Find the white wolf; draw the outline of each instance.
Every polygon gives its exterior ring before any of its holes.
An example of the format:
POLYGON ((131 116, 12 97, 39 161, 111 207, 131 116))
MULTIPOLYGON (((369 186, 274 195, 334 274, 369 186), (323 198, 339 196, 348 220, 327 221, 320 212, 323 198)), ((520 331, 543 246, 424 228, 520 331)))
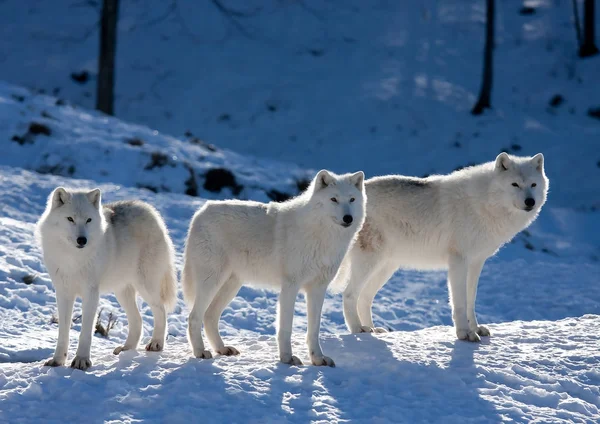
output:
POLYGON ((204 321, 207 337, 215 352, 224 355, 235 355, 239 353, 236 348, 225 345, 218 332, 218 323, 223 310, 245 282, 280 289, 277 336, 280 360, 291 365, 302 365, 300 359, 292 354, 291 335, 295 301, 300 289, 306 293, 308 322, 307 341, 311 362, 315 365, 334 366, 334 362, 323 354, 319 341, 321 312, 327 287, 338 271, 340 263, 354 240, 364 220, 365 211, 364 174, 360 172, 338 176, 322 169, 304 193, 284 203, 262 203, 247 201, 208 201, 193 217, 186 243, 182 281, 185 298, 193 307, 189 316, 188 337, 195 356, 201 358, 212 358, 211 353, 205 349, 202 337, 202 325, 204 321))
POLYGON ((549 182, 544 173, 544 159, 542 153, 531 157, 514 157, 502 152, 495 161, 457 171, 452 174, 421 179, 394 175, 373 178, 364 182, 368 197, 367 216, 356 242, 344 260, 340 273, 331 287, 341 288, 347 283, 344 293, 344 316, 350 332, 386 332, 384 328, 374 328, 371 311, 373 299, 379 290, 398 268, 423 270, 432 269, 448 269, 448 282, 454 323, 457 337, 464 340, 479 341, 481 336, 489 335, 488 329, 478 324, 475 313, 475 304, 478 281, 484 262, 502 246, 534 221, 546 199, 549 182))
POLYGON ((158 352, 164 347, 167 313, 176 302, 176 281, 173 246, 165 225, 159 214, 151 205, 138 201, 123 201, 101 205, 101 190, 83 191, 69 191, 59 186, 49 197, 46 209, 37 226, 37 234, 43 250, 44 261, 56 291, 59 325, 58 341, 53 358, 45 362, 46 366, 60 366, 66 362, 69 344, 69 334, 74 300, 77 295, 82 296, 82 324, 77 351, 70 367, 84 370, 91 366, 90 354, 91 342, 100 293, 114 291, 119 302, 125 311, 129 325, 128 336, 124 345, 115 349, 114 353, 136 348, 142 334, 142 319, 136 304, 136 292, 140 293, 150 306, 154 317, 154 328, 151 340, 145 349, 158 352))

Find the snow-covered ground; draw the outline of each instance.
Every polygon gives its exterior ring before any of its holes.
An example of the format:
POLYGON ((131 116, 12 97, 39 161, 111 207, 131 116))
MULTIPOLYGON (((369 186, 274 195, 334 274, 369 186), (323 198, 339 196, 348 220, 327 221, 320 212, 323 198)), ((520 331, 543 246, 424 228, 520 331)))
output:
MULTIPOLYGON (((336 360, 337 368, 289 367, 277 363, 275 328, 276 294, 246 287, 224 312, 221 328, 228 342, 243 351, 240 357, 203 361, 192 358, 185 337, 188 310, 181 298, 169 319, 168 344, 164 353, 130 352, 115 358, 111 350, 126 338, 126 318, 112 294, 101 298, 102 320, 111 312, 118 320, 108 339, 95 336, 92 350, 94 365, 88 374, 68 368, 48 369, 41 365, 53 352, 58 327, 51 320, 56 311, 54 293, 33 238, 33 225, 43 209, 46 196, 54 186, 88 187, 100 185, 107 201, 136 197, 153 203, 164 214, 177 248, 179 268, 184 236, 189 219, 202 200, 180 194, 151 192, 141 189, 45 175, 5 166, 0 167, 0 329, 0 422, 77 421, 86 418, 132 422, 143 419, 153 422, 188 422, 204 416, 206 421, 292 422, 352 420, 382 422, 437 422, 558 421, 592 422, 600 418, 600 296, 597 230, 593 239, 585 228, 599 228, 595 214, 546 208, 527 236, 523 236, 502 250, 484 269, 478 297, 479 321, 489 323, 494 336, 478 345, 457 341, 451 326, 444 273, 399 272, 377 297, 375 309, 376 323, 398 330, 386 335, 345 335, 340 296, 327 296, 323 318, 324 350, 336 360), (559 251, 551 254, 541 251, 542 245, 559 251), (523 247, 529 242, 535 250, 523 247)), ((302 333, 306 327, 304 302, 297 302, 294 344, 301 357, 307 356, 302 333)), ((148 306, 140 302, 147 340, 153 320, 148 306)), ((71 337, 71 354, 76 346, 80 322, 74 322, 71 337)), ((81 305, 77 301, 74 316, 79 316, 81 305)))
MULTIPOLYGON (((488 423, 506 422, 596 422, 600 412, 600 373, 597 367, 600 360, 597 337, 600 319, 596 314, 557 321, 515 322, 491 325, 494 338, 476 345, 457 341, 450 327, 434 327, 413 332, 396 332, 384 335, 325 335, 323 348, 337 360, 338 368, 290 367, 274 362, 275 341, 269 336, 236 336, 230 341, 244 350, 239 357, 221 357, 208 361, 190 359, 188 346, 182 337, 174 338, 164 353, 127 352, 118 357, 112 355, 112 343, 96 339, 96 365, 87 373, 66 368, 43 368, 38 364, 10 363, 3 366, 0 418, 5 422, 78 422, 84 419, 93 422, 163 422, 174 423, 205 422, 209 423, 324 422, 488 423)), ((50 345, 55 335, 52 331, 36 329, 15 339, 21 346, 50 345)), ((38 359, 50 354, 49 349, 37 351, 38 359)), ((301 338, 297 337, 294 344, 302 347, 301 338)), ((29 361, 37 358, 29 354, 29 361)))
MULTIPOLYGON (((196 422, 488 422, 600 422, 600 121, 586 115, 590 107, 600 107, 600 58, 576 59, 570 0, 529 0, 536 13, 520 16, 521 2, 499 2, 493 110, 475 119, 468 114, 480 82, 484 2, 439 1, 223 1, 224 5, 251 15, 224 19, 212 2, 122 1, 118 46, 117 115, 138 125, 92 112, 97 34, 94 29, 99 1, 64 0, 52 2, 0 0, 0 80, 0 101, 0 422, 196 422), (105 201, 138 198, 154 204, 164 216, 177 249, 178 269, 189 219, 205 199, 235 197, 266 201, 296 194, 316 169, 365 170, 369 176, 393 172, 416 175, 450 171, 463 165, 491 160, 503 149, 516 154, 544 153, 550 184, 549 200, 537 221, 485 264, 476 306, 481 322, 490 325, 493 335, 476 345, 454 340, 444 272, 399 271, 377 296, 374 308, 375 324, 396 330, 386 335, 346 335, 339 295, 327 295, 323 317, 323 348, 336 362, 337 368, 289 367, 277 363, 275 332, 276 293, 244 287, 224 312, 220 326, 225 338, 243 354, 206 361, 193 359, 185 338, 188 309, 181 296, 169 322, 167 347, 163 353, 128 352, 116 358, 111 351, 127 337, 126 317, 112 294, 101 297, 102 321, 111 313, 118 319, 108 338, 94 337, 92 351, 94 366, 86 373, 68 368, 44 369, 41 362, 51 356, 57 335, 55 294, 32 234, 49 192, 57 186, 102 188, 105 201), (84 70, 91 71, 90 81, 77 85, 68 75, 84 70), (549 100, 559 93, 564 102, 550 107, 549 100)), ((296 307, 294 344, 301 358, 307 355, 302 333, 306 330, 305 305, 301 299, 296 307)), ((153 324, 150 309, 140 301, 146 342, 153 324)), ((81 323, 75 318, 70 336, 73 355, 81 323)))

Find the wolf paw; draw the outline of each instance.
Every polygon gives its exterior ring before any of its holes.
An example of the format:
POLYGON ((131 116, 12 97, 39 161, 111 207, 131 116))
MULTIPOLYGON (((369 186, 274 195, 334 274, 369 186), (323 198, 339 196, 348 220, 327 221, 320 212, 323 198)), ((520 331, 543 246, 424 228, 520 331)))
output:
POLYGON ((479 336, 489 336, 491 335, 490 331, 487 327, 480 325, 476 331, 479 336))
POLYGON ((286 355, 281 357, 280 361, 283 363, 288 364, 294 366, 302 366, 303 362, 297 357, 293 355, 286 355))
POLYGON ((151 340, 145 347, 146 351, 152 351, 156 352, 164 350, 163 349, 164 342, 162 341, 157 341, 151 340))
POLYGON ((62 366, 64 365, 64 361, 59 361, 53 358, 51 358, 44 363, 44 366, 55 367, 62 366))
POLYGON ((113 354, 115 355, 119 355, 121 353, 125 351, 126 351, 134 349, 126 346, 118 346, 113 350, 113 354))
POLYGON ((90 358, 86 357, 76 356, 73 360, 71 364, 71 368, 77 369, 85 371, 86 370, 92 366, 92 362, 90 358))
POLYGON ((240 354, 239 350, 234 347, 230 346, 224 346, 224 347, 217 349, 216 352, 221 355, 228 356, 233 356, 238 355, 240 354))
POLYGON ((473 342, 480 342, 481 340, 480 336, 475 331, 465 330, 457 330, 456 332, 458 339, 473 342))
POLYGON ((203 359, 211 359, 212 357, 212 355, 210 351, 204 349, 202 350, 194 351, 194 355, 196 358, 203 359))
POLYGON ((335 365, 334 361, 330 358, 326 356, 322 356, 318 357, 314 357, 310 359, 313 365, 318 366, 324 366, 335 367, 335 365))
POLYGON ((374 332, 374 328, 369 326, 361 326, 360 329, 359 333, 370 333, 374 332))
POLYGON ((387 333, 389 332, 386 328, 380 327, 377 327, 373 328, 373 330, 374 333, 379 333, 379 334, 383 333, 387 333))

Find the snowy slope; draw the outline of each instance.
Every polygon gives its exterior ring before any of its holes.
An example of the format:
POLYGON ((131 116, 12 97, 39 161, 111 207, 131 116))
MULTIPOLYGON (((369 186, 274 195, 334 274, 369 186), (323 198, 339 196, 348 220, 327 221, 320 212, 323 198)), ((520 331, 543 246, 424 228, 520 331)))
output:
POLYGON ((240 197, 266 201, 287 195, 296 195, 302 182, 313 175, 291 164, 242 156, 206 143, 192 135, 183 139, 177 139, 142 126, 128 124, 94 111, 90 111, 65 104, 53 96, 35 95, 27 90, 0 81, 0 138, 2 145, 0 164, 34 170, 41 173, 67 176, 73 178, 84 178, 148 189, 152 191, 184 193, 205 198, 240 197))
MULTIPOLYGON (((292 422, 377 419, 381 422, 496 422, 500 420, 573 420, 587 423, 600 418, 598 341, 600 337, 600 267, 596 243, 586 246, 573 225, 561 233, 551 221, 561 216, 573 224, 575 212, 547 207, 527 238, 538 244, 547 240, 577 247, 563 249, 558 257, 539 251, 526 249, 520 240, 506 247, 484 269, 477 302, 481 322, 489 323, 494 336, 477 346, 454 340, 443 273, 399 272, 376 298, 375 323, 400 330, 387 335, 345 335, 340 296, 328 296, 323 312, 324 350, 336 360, 337 369, 291 368, 277 363, 275 331, 276 294, 245 287, 225 311, 220 327, 227 340, 242 350, 241 357, 201 361, 193 359, 185 340, 187 309, 180 294, 175 312, 169 316, 168 344, 164 353, 129 352, 117 358, 110 352, 126 338, 126 318, 112 294, 101 297, 102 321, 112 312, 118 321, 108 338, 94 337, 92 353, 94 364, 90 372, 42 368, 42 361, 52 355, 57 329, 51 318, 56 311, 54 293, 33 239, 33 225, 43 209, 46 196, 57 185, 76 187, 101 186, 107 201, 136 197, 151 202, 163 213, 176 245, 178 269, 188 220, 203 200, 179 194, 162 193, 110 184, 37 174, 11 167, 0 167, 0 347, 0 422, 37 422, 41 417, 53 422, 80 419, 165 422, 184 422, 202 415, 207 421, 292 422), (552 235, 545 227, 555 228, 552 235)), ((301 358, 307 355, 302 332, 306 329, 305 305, 301 299, 296 308, 294 345, 301 358)), ((150 336, 152 317, 147 305, 140 303, 144 320, 144 341, 150 336)), ((71 335, 71 355, 75 348, 81 322, 75 321, 71 335)), ((80 314, 81 303, 77 300, 74 317, 80 314)))
MULTIPOLYGON (((571 0, 538 0, 525 2, 534 9, 534 14, 519 15, 523 1, 498 2, 497 11, 493 110, 476 119, 468 115, 480 85, 484 27, 485 3, 456 0, 374 0, 314 0, 292 1, 264 0, 222 0, 222 4, 242 14, 224 17, 212 1, 121 1, 117 57, 116 115, 126 120, 142 123, 166 133, 180 135, 189 130, 206 141, 241 153, 293 162, 307 169, 331 168, 335 171, 364 170, 368 176, 390 173, 417 175, 449 172, 459 166, 491 160, 502 149, 524 154, 544 153, 553 191, 549 201, 560 206, 599 207, 600 195, 598 190, 600 121, 587 116, 588 109, 600 106, 600 58, 577 59, 571 0), (563 98, 555 107, 549 105, 556 94, 563 98)), ((0 3, 0 78, 55 94, 90 108, 94 103, 99 1, 58 0, 53 2, 6 0, 0 3), (89 70, 89 82, 77 83, 69 75, 89 70)), ((600 7, 596 7, 598 31, 600 35, 600 7)))
MULTIPOLYGON (((600 107, 600 58, 577 60, 568 0, 528 0, 536 13, 520 16, 521 1, 499 2, 493 110, 476 119, 468 115, 480 82, 484 3, 455 0, 392 1, 322 0, 222 0, 223 5, 244 13, 227 18, 211 2, 123 0, 120 6, 116 111, 123 121, 91 111, 95 83, 98 1, 58 0, 53 2, 0 0, 0 78, 12 83, 0 82, 0 423, 61 422, 337 422, 600 422, 600 121, 586 115, 589 108, 600 107), (32 233, 50 191, 58 185, 80 188, 101 187, 107 201, 138 198, 154 204, 164 216, 176 246, 178 270, 189 220, 206 199, 237 197, 265 201, 297 193, 316 168, 416 175, 448 172, 460 166, 491 160, 501 149, 517 154, 544 153, 550 184, 549 200, 537 221, 486 263, 476 301, 480 322, 491 325, 492 337, 477 345, 454 340, 444 272, 399 271, 376 297, 374 323, 396 331, 383 335, 346 335, 340 295, 328 295, 323 309, 323 350, 336 361, 336 369, 278 365, 275 338, 276 293, 245 287, 224 311, 220 329, 228 342, 242 350, 241 356, 194 360, 185 339, 188 310, 181 297, 168 320, 168 341, 164 353, 130 352, 115 358, 111 350, 126 339, 128 321, 113 294, 101 297, 102 322, 112 313, 117 320, 108 338, 93 337, 93 366, 87 373, 67 368, 46 369, 40 365, 53 353, 57 332, 55 295, 32 233), (89 81, 77 84, 69 74, 90 70, 89 81), (554 107, 548 103, 557 94, 564 100, 554 107)), ((294 323, 294 347, 304 359, 305 302, 299 297, 294 323)), ((152 328, 151 310, 140 300, 146 342, 152 328)), ((81 323, 75 318, 71 333, 71 356, 76 345, 81 323)), ((81 303, 76 301, 74 317, 80 315, 81 303)))

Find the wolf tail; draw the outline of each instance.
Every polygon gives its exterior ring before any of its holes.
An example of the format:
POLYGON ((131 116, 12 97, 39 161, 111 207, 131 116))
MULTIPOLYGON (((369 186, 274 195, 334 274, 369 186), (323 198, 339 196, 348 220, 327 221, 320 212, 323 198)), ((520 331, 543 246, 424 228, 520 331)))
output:
POLYGON ((350 275, 351 269, 351 264, 349 252, 348 252, 342 261, 337 273, 328 287, 328 291, 335 294, 340 293, 344 291, 348 283, 350 275))
POLYGON ((161 299, 168 312, 172 311, 176 303, 177 299, 177 277, 174 268, 170 263, 161 281, 160 289, 160 293, 161 299))
POLYGON ((184 298, 185 302, 189 305, 193 305, 195 298, 196 293, 194 281, 192 274, 191 264, 186 257, 182 274, 182 282, 184 298))

